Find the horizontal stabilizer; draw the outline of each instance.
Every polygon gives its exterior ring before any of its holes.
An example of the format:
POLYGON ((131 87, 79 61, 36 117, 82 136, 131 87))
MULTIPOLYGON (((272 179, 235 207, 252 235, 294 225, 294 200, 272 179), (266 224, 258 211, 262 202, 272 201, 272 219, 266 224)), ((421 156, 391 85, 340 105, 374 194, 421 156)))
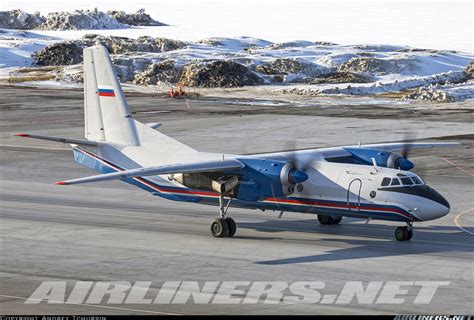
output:
POLYGON ((35 135, 22 133, 20 134, 16 134, 13 136, 24 137, 32 138, 36 139, 45 140, 64 143, 68 143, 80 145, 95 146, 99 145, 98 144, 97 142, 85 140, 74 139, 57 137, 45 136, 39 135, 35 135))
POLYGON ((220 171, 235 170, 242 169, 245 165, 237 159, 230 159, 228 160, 223 160, 199 162, 185 164, 169 165, 134 169, 111 173, 81 178, 65 181, 55 182, 59 185, 67 185, 112 180, 146 176, 180 173, 218 172, 220 171))

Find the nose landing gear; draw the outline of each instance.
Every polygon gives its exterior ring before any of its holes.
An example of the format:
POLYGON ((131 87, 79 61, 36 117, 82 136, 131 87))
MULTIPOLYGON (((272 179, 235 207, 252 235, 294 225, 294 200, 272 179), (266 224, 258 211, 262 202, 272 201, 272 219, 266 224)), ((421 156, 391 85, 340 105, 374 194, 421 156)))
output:
POLYGON ((230 197, 227 203, 228 204, 224 204, 224 196, 220 194, 219 201, 220 209, 220 213, 219 217, 211 222, 210 229, 212 236, 217 237, 232 237, 235 235, 237 228, 235 221, 231 218, 226 216, 226 214, 231 202, 231 198, 230 197))
POLYGON ((408 241, 412 238, 413 234, 413 226, 411 222, 407 222, 407 226, 401 227, 397 227, 395 230, 395 238, 399 241, 408 241))

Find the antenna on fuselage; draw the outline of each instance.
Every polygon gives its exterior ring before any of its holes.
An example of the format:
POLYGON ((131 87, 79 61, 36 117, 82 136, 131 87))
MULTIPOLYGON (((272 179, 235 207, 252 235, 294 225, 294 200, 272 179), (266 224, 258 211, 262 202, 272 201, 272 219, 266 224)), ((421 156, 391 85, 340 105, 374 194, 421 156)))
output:
POLYGON ((378 172, 379 170, 377 166, 377 164, 375 158, 372 157, 371 160, 375 170, 378 172))

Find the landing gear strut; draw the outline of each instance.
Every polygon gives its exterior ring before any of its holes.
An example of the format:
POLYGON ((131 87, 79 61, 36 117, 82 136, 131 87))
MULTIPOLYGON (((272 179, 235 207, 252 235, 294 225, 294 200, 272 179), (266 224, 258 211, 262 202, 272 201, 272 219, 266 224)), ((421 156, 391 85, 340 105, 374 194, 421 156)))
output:
POLYGON ((407 226, 399 227, 398 226, 395 230, 395 238, 399 241, 408 241, 412 238, 413 234, 413 226, 411 222, 407 222, 407 226))
POLYGON ((211 222, 210 228, 212 236, 217 237, 232 237, 235 235, 237 228, 235 221, 231 218, 226 216, 227 211, 230 205, 232 199, 230 197, 226 205, 224 202, 224 196, 221 194, 219 197, 219 202, 220 212, 219 217, 211 222))
POLYGON ((318 217, 318 221, 323 225, 329 225, 338 224, 341 222, 342 218, 343 217, 338 217, 327 215, 318 214, 317 217, 318 217))

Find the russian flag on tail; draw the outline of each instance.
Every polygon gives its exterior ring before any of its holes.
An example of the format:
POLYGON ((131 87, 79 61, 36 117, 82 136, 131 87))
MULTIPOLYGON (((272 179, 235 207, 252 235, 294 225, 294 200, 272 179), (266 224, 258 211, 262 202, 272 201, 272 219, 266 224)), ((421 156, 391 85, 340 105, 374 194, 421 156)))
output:
POLYGON ((98 92, 99 96, 104 97, 115 97, 115 94, 113 89, 111 88, 98 88, 98 92))

